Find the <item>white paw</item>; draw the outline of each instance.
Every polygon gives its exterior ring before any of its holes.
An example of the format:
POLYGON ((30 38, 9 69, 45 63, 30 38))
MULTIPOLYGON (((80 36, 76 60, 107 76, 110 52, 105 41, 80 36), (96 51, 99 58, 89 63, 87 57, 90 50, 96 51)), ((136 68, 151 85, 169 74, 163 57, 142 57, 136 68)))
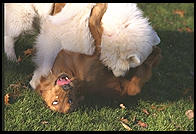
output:
POLYGON ((32 88, 35 89, 36 87, 34 80, 32 79, 29 83, 32 88))
POLYGON ((34 74, 30 82, 29 81, 30 86, 34 89, 36 89, 36 88, 40 82, 40 74, 39 76, 38 72, 34 72, 34 74))
POLYGON ((9 36, 6 36, 4 37, 5 41, 4 50, 8 59, 9 60, 13 61, 17 61, 17 60, 14 48, 14 38, 9 36))
POLYGON ((6 53, 7 58, 8 60, 16 62, 17 60, 17 58, 14 52, 12 53, 6 53))

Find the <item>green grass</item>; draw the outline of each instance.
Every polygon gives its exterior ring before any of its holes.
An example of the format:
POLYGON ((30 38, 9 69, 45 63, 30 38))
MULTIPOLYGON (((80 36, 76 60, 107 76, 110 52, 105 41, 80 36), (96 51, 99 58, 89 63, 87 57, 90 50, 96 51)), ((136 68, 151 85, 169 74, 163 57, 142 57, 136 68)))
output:
POLYGON ((3 105, 4 122, 3 126, 5 131, 34 130, 55 130, 72 131, 76 130, 83 131, 109 131, 127 131, 120 122, 121 117, 124 117, 129 120, 128 124, 132 129, 134 131, 176 131, 180 130, 187 131, 194 131, 194 119, 188 119, 185 114, 186 110, 194 109, 194 44, 194 4, 166 4, 146 4, 140 3, 139 7, 144 11, 144 15, 148 17, 152 25, 159 35, 161 40, 160 47, 162 50, 162 59, 159 66, 153 70, 153 75, 151 80, 147 83, 145 85, 142 91, 139 95, 132 97, 121 102, 93 96, 81 104, 81 106, 73 112, 69 114, 62 114, 54 112, 47 108, 39 95, 32 90, 29 85, 29 81, 35 68, 31 60, 32 56, 28 57, 24 56, 23 51, 28 48, 32 48, 36 31, 21 37, 16 43, 16 53, 22 57, 22 62, 18 64, 10 62, 6 59, 5 55, 3 55, 3 96, 7 93, 15 93, 17 88, 10 87, 10 84, 14 84, 19 82, 23 84, 18 89, 19 94, 17 96, 10 105, 3 105), (180 15, 173 13, 177 10, 184 11, 184 16, 180 18, 180 15), (137 121, 141 121, 147 124, 146 128, 137 124, 137 121), (122 102, 126 107, 126 109, 122 109, 118 106, 122 102), (150 113, 148 115, 142 111, 145 109, 150 113), (186 28, 190 28, 193 32, 188 32, 186 28), (189 91, 187 93, 183 94, 185 91, 189 91))

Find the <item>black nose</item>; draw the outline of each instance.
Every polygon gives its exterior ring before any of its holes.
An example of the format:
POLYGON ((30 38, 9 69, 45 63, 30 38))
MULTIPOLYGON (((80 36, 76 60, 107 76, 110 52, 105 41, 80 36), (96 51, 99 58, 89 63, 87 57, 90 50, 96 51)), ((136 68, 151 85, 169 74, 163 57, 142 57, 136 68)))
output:
POLYGON ((70 84, 65 84, 67 85, 63 85, 62 87, 65 91, 73 88, 72 87, 70 84))

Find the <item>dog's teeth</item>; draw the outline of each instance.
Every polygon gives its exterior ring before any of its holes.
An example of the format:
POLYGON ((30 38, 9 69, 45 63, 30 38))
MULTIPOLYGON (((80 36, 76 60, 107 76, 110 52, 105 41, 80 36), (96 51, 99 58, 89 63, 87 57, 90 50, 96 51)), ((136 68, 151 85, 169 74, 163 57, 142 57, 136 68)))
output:
POLYGON ((66 80, 69 80, 68 76, 67 78, 66 76, 66 80))

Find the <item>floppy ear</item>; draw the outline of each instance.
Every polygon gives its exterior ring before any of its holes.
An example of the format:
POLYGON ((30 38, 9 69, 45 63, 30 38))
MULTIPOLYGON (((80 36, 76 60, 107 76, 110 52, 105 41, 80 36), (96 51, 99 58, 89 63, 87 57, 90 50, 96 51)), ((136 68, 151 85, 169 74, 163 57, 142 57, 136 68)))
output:
POLYGON ((65 5, 65 3, 54 3, 53 10, 51 14, 53 16, 60 12, 65 5))
POLYGON ((130 65, 130 67, 134 68, 135 67, 139 65, 140 65, 141 61, 139 57, 136 55, 130 55, 128 58, 130 65))

